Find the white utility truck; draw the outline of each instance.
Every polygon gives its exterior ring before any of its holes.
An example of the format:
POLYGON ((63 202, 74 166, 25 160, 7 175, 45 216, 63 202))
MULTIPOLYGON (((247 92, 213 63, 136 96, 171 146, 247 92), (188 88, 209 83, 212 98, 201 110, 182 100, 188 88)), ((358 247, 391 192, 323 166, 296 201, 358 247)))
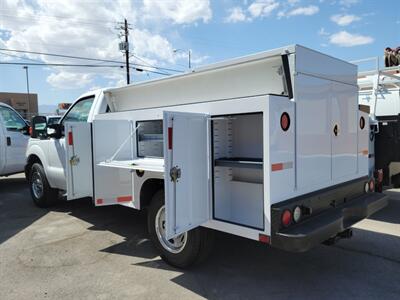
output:
POLYGON ((0 176, 7 176, 13 174, 24 172, 24 167, 26 162, 25 153, 29 138, 29 126, 19 113, 7 104, 0 103, 0 176))
MULTIPOLYGON (((67 201, 90 196, 96 206, 119 205, 148 211, 148 230, 151 238, 166 262, 179 267, 185 267, 199 260, 209 248, 212 229, 256 240, 288 251, 305 251, 323 242, 351 236, 351 225, 384 207, 387 202, 385 195, 374 192, 374 180, 368 177, 368 139, 369 131, 368 114, 358 110, 356 66, 298 45, 294 45, 212 65, 183 74, 84 95, 70 109, 58 125, 52 125, 46 137, 32 139, 28 151, 27 175, 30 181, 33 199, 39 205, 51 205, 59 189, 66 191, 67 201)), ((45 121, 37 118, 32 125, 45 121)))
POLYGON ((357 62, 363 62, 376 61, 377 66, 374 70, 368 71, 360 72, 358 76, 359 94, 359 103, 370 107, 370 123, 371 127, 370 138, 370 173, 378 174, 378 185, 382 190, 382 185, 400 187, 400 66, 380 69, 379 64, 379 58, 370 58, 372 59, 361 60, 357 62))

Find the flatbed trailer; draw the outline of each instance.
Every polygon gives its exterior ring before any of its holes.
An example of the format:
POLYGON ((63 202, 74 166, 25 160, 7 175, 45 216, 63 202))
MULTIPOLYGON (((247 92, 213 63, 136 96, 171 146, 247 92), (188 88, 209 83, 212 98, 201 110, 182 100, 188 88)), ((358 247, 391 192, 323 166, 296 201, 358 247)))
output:
POLYGON ((386 206, 386 195, 374 192, 374 179, 368 176, 368 152, 369 130, 368 114, 358 109, 357 67, 351 64, 298 45, 294 45, 211 65, 183 74, 103 91, 110 111, 96 115, 92 123, 66 122, 65 127, 67 170, 67 200, 90 196, 95 206, 120 205, 136 209, 148 209, 148 233, 164 259, 174 266, 185 267, 199 260, 208 248, 212 229, 255 240, 289 251, 305 251, 327 240, 350 236, 352 225, 386 206))

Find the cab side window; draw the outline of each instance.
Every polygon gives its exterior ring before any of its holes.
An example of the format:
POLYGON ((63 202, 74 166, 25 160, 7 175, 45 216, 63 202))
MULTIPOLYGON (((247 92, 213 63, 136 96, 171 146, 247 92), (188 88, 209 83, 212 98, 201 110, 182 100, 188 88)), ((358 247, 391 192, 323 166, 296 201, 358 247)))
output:
POLYGON ((76 103, 69 111, 62 121, 63 125, 66 122, 87 122, 90 111, 91 108, 94 100, 94 96, 92 97, 86 98, 76 103))
POLYGON ((26 127, 26 122, 13 110, 7 107, 0 106, 0 113, 2 117, 4 124, 4 125, 8 131, 19 131, 26 127))

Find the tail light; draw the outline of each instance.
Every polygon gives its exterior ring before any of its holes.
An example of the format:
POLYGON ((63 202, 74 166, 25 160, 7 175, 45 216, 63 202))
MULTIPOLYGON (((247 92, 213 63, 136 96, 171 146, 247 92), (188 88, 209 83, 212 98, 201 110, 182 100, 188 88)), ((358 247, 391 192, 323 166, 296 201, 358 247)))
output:
POLYGON ((383 181, 383 170, 381 169, 380 168, 377 172, 377 179, 378 183, 382 183, 383 181))
POLYGON ((296 206, 293 211, 293 219, 295 223, 298 223, 300 220, 302 216, 302 210, 300 206, 296 206))
POLYGON ((29 126, 29 135, 32 136, 33 129, 32 126, 29 126))
POLYGON ((285 113, 282 113, 280 120, 280 124, 283 131, 287 131, 289 129, 290 125, 290 118, 288 113, 287 112, 283 112, 285 113))
POLYGON ((369 191, 369 182, 366 182, 364 187, 365 193, 368 193, 369 191))
POLYGON ((372 178, 369 182, 369 191, 372 192, 374 191, 375 187, 375 183, 373 179, 372 178))
POLYGON ((281 218, 281 222, 284 227, 288 227, 291 224, 292 220, 292 214, 290 210, 287 209, 283 211, 281 218))

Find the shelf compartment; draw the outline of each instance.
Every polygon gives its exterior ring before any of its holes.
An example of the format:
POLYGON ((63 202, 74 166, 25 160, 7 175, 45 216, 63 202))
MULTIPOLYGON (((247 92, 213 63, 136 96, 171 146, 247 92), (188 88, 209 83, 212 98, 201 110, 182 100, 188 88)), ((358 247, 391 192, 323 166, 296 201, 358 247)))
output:
POLYGON ((262 159, 256 158, 231 157, 233 158, 221 158, 215 159, 215 166, 222 167, 228 167, 243 168, 258 169, 262 169, 263 167, 263 163, 262 159))

